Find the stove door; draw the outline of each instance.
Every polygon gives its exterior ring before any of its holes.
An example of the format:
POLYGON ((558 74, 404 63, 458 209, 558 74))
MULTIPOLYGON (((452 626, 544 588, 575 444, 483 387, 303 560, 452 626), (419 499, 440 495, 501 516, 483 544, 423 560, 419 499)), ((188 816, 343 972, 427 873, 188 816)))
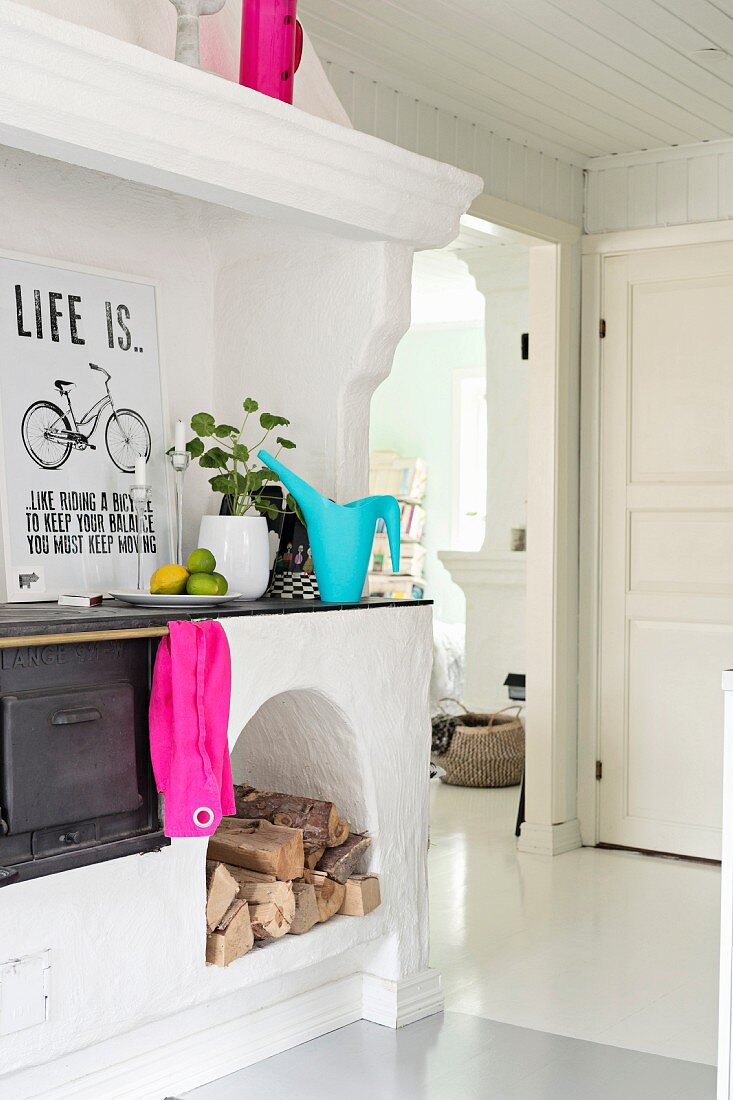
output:
POLYGON ((134 690, 129 681, 58 691, 42 691, 3 695, 1 702, 3 776, 2 807, 10 835, 139 809, 141 803, 136 760, 134 690))

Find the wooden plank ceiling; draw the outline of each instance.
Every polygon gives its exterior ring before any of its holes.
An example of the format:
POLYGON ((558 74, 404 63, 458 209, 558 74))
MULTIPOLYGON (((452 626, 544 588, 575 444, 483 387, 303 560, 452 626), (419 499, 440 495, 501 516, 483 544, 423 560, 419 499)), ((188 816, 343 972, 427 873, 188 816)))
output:
POLYGON ((300 0, 299 13, 322 58, 346 65, 398 91, 419 97, 532 147, 581 163, 588 157, 733 137, 733 0, 300 0))

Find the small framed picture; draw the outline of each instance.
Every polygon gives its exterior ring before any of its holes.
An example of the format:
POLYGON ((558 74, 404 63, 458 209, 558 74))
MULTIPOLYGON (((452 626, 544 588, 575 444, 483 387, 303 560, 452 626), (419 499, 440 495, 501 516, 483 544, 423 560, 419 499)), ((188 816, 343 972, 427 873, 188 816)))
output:
POLYGON ((101 591, 136 583, 137 539, 142 539, 144 567, 148 574, 171 557, 171 523, 163 428, 164 398, 158 348, 155 286, 152 282, 0 254, 0 599, 9 602, 51 601, 64 592, 101 591), (152 498, 140 532, 129 496, 137 457, 144 456, 152 498))

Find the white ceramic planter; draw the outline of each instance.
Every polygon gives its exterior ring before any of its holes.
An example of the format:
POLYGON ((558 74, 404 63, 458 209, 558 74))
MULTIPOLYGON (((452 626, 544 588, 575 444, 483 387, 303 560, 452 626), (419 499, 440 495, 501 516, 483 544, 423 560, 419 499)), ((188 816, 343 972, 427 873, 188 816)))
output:
POLYGON ((226 577, 231 592, 237 592, 249 599, 258 599, 267 589, 269 577, 269 546, 267 520, 261 516, 218 516, 206 515, 201 520, 198 545, 209 549, 215 556, 217 563, 216 569, 226 577))

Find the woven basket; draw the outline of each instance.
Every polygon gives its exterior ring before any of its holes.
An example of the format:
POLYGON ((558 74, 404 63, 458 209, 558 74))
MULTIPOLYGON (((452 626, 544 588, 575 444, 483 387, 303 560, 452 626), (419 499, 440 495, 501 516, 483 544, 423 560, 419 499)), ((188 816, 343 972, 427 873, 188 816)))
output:
POLYGON ((521 781, 524 767, 525 745, 524 728, 518 715, 522 707, 516 706, 488 715, 468 714, 459 718, 452 735, 450 746, 444 755, 433 755, 433 759, 445 772, 440 781, 451 785, 474 787, 502 787, 518 785, 521 781), (507 711, 516 711, 511 716, 507 711))

